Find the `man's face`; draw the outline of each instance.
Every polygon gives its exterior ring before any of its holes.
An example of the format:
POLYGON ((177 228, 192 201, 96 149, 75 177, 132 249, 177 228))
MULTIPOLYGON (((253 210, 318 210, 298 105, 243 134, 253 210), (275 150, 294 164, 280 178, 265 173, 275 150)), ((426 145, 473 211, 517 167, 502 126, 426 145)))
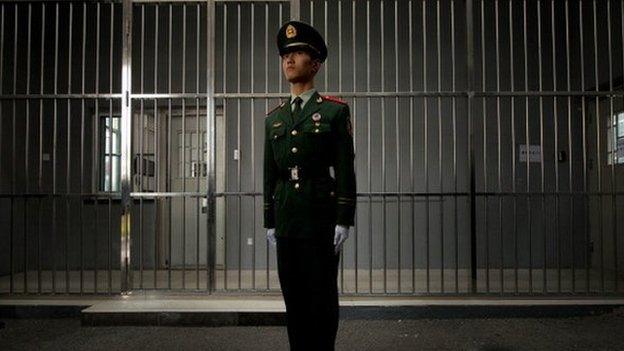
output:
POLYGON ((306 82, 312 80, 320 67, 320 61, 317 59, 312 59, 309 53, 303 50, 296 50, 282 55, 282 69, 287 80, 291 83, 306 82))

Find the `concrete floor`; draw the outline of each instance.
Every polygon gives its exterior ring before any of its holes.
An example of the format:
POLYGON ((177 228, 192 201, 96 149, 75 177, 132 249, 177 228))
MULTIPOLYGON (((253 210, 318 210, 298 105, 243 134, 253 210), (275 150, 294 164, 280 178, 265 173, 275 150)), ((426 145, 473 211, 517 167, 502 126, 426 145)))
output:
MULTIPOLYGON (((340 320, 335 350, 484 350, 624 350, 624 308, 602 315, 565 318, 481 318, 370 320, 340 320)), ((286 328, 282 326, 252 327, 172 327, 146 326, 82 327, 78 318, 59 318, 55 319, 3 319, 7 326, 0 330, 0 344, 3 350, 112 350, 125 349, 156 350, 268 350, 272 351, 289 350, 286 328)))
MULTIPOLYGON (((516 271, 512 269, 490 269, 488 278, 485 270, 477 270, 477 292, 500 292, 502 279, 505 293, 513 293, 517 290, 521 293, 561 292, 565 294, 573 292, 583 294, 587 289, 592 293, 611 292, 624 293, 624 272, 619 272, 617 276, 613 270, 590 269, 588 275, 585 269, 575 269, 574 278, 570 269, 548 269, 518 270, 516 283, 516 271), (546 285, 544 285, 544 273, 546 273, 546 285)), ((470 293, 470 270, 457 270, 457 285, 455 270, 447 269, 443 272, 438 269, 422 270, 404 269, 400 271, 396 269, 376 270, 358 269, 357 273, 351 269, 340 269, 337 283, 342 294, 425 294, 442 292, 442 280, 445 293, 470 293)), ((207 275, 205 270, 188 267, 184 274, 182 270, 135 271, 133 277, 133 286, 138 289, 179 289, 191 291, 207 289, 207 275)), ((218 291, 233 291, 280 292, 277 270, 228 270, 226 275, 223 270, 216 270, 216 287, 218 291)), ((41 271, 31 270, 26 273, 27 291, 33 293, 65 292, 80 293, 81 271, 56 271, 52 281, 52 271, 41 271)), ((120 272, 116 270, 111 272, 101 270, 97 272, 97 280, 95 272, 84 270, 82 278, 83 283, 82 292, 89 293, 110 291, 115 293, 120 291, 120 272)), ((17 292, 24 292, 24 272, 19 272, 13 275, 13 289, 17 292)), ((0 293, 9 293, 11 276, 1 276, 0 281, 0 293)))

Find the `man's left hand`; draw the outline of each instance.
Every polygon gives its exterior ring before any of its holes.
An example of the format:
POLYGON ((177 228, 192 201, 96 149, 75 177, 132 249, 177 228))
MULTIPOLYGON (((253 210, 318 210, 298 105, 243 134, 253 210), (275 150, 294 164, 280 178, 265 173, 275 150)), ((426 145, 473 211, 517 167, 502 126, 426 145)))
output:
POLYGON ((340 225, 336 225, 335 230, 334 244, 335 248, 335 253, 338 254, 342 249, 342 245, 347 238, 348 238, 349 232, 349 228, 348 226, 340 225))

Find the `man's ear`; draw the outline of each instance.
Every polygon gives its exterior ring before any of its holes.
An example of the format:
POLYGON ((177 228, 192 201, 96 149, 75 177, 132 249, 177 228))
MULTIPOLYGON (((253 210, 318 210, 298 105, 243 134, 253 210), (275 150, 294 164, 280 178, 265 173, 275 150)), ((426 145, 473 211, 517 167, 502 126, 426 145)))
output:
POLYGON ((316 58, 313 61, 314 73, 317 74, 321 67, 321 64, 320 59, 316 58))

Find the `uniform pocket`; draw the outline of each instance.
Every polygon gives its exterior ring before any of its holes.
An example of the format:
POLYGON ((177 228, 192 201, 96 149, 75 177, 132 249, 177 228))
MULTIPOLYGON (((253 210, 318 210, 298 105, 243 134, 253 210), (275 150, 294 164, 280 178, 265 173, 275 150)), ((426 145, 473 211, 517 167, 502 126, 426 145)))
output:
POLYGON ((274 125, 271 130, 270 133, 270 137, 272 141, 276 141, 280 139, 285 135, 286 127, 283 123, 278 125, 274 125))

